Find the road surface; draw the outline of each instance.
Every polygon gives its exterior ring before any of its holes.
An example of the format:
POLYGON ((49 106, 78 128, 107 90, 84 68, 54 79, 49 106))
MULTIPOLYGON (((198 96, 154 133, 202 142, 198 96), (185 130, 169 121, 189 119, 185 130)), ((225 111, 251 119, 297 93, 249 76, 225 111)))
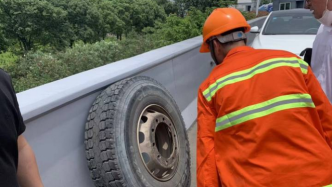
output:
POLYGON ((196 183, 196 147, 197 129, 197 125, 196 123, 189 128, 188 132, 188 136, 190 144, 191 160, 191 187, 195 187, 197 186, 196 183))

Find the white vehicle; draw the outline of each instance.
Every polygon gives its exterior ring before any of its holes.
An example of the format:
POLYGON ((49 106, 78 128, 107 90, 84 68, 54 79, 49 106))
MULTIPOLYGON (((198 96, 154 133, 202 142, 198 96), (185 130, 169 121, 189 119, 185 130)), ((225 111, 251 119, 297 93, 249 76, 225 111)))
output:
POLYGON ((309 10, 305 9, 294 9, 290 10, 274 11, 270 13, 262 27, 262 28, 255 26, 251 28, 251 33, 257 33, 257 35, 252 43, 252 47, 258 49, 270 49, 285 50, 293 53, 299 55, 303 50, 307 48, 311 48, 319 27, 320 23, 315 19, 313 15, 309 10))

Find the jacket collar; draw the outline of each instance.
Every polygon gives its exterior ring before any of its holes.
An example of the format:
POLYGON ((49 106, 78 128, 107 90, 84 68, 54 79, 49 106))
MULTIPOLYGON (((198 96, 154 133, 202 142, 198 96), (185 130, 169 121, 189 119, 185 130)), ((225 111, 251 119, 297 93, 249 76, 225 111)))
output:
POLYGON ((236 47, 229 51, 226 57, 228 57, 240 52, 253 50, 253 48, 248 46, 238 46, 240 47, 236 47))
POLYGON ((230 50, 226 56, 223 61, 223 64, 226 60, 227 62, 227 59, 235 55, 235 54, 247 51, 255 50, 251 47, 247 46, 238 46, 240 47, 236 47, 230 50))

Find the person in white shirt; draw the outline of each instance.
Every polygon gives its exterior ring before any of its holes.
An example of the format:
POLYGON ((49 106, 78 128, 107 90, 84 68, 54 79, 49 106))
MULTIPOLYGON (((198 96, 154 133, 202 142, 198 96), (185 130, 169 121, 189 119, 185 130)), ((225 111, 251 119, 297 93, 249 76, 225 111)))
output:
POLYGON ((325 93, 329 99, 332 104, 332 0, 307 0, 307 8, 313 11, 315 17, 321 24, 314 42, 312 52, 311 66, 314 73, 321 85, 325 93))

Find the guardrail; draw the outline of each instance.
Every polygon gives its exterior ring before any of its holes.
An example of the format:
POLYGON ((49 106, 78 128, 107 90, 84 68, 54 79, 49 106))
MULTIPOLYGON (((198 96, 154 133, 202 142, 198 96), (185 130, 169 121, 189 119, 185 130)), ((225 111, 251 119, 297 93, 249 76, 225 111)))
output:
MULTIPOLYGON (((209 54, 203 54, 199 53, 199 49, 202 39, 200 36, 188 40, 158 49, 127 59, 116 62, 84 72, 47 84, 19 93, 17 95, 22 115, 27 126, 25 136, 35 152, 42 179, 46 187, 63 187, 67 186, 76 187, 89 187, 93 186, 86 163, 84 147, 84 127, 88 112, 96 96, 109 85, 125 78, 138 75, 144 75, 155 79, 165 86, 175 99, 181 111, 187 128, 196 120, 196 96, 198 87, 213 68, 213 64, 209 54)), ((249 21, 250 25, 262 19, 262 18, 256 20, 249 21)))

